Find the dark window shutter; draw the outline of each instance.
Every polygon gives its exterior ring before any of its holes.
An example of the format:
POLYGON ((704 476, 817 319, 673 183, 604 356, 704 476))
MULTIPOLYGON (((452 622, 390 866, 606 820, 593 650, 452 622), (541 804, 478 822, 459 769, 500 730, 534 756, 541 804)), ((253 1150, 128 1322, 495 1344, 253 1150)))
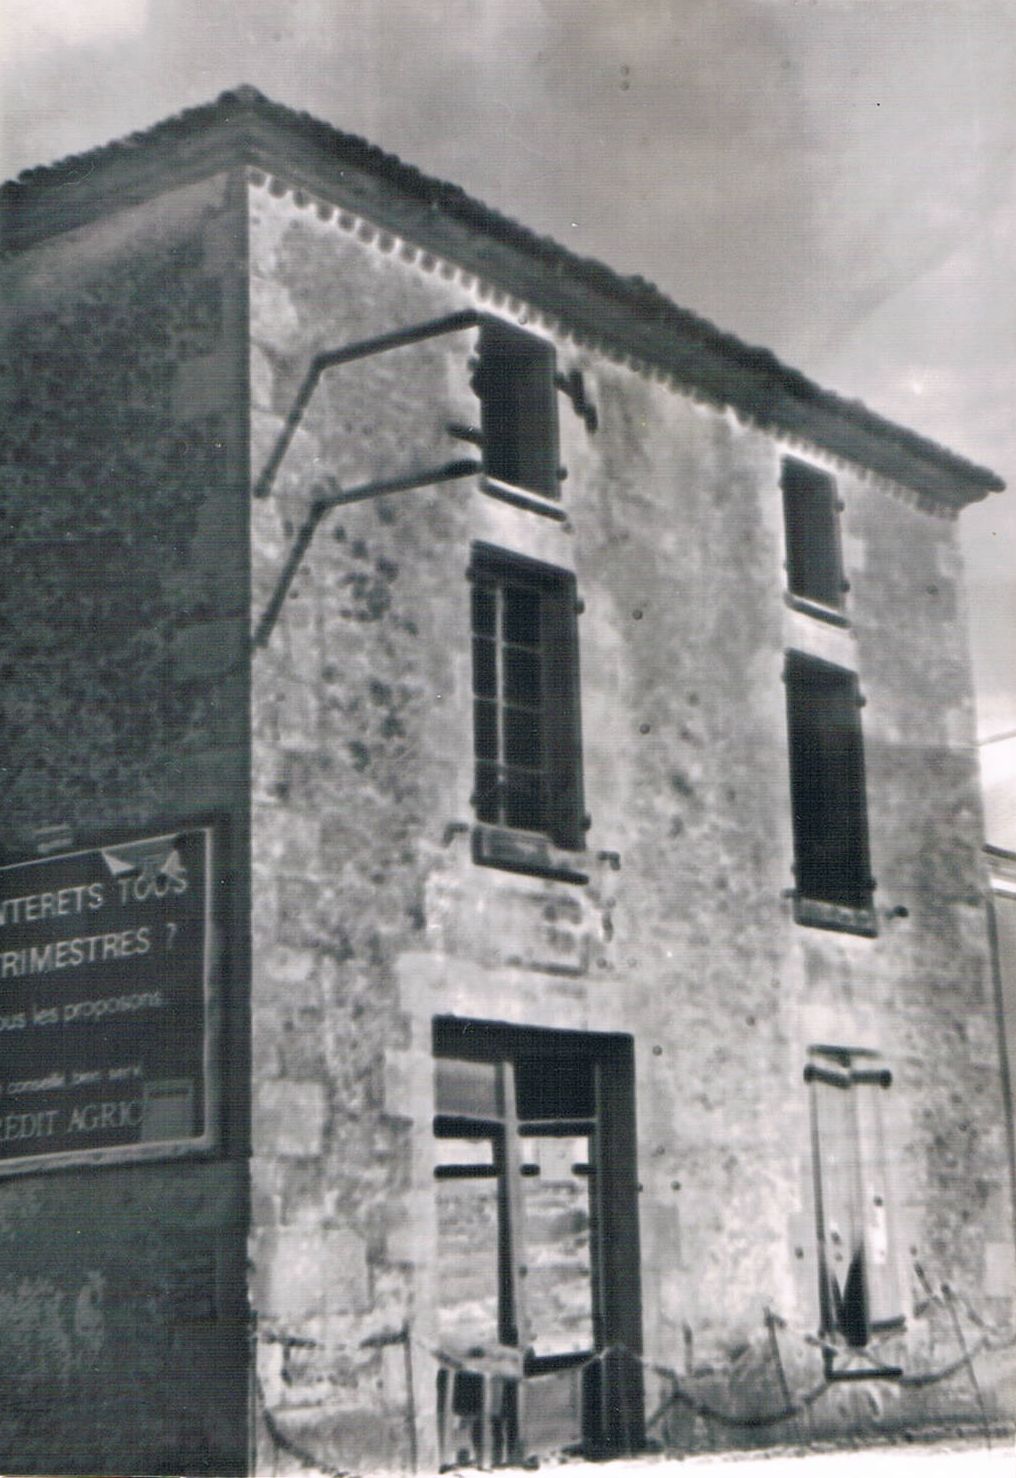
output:
POLYGON ((579 704, 579 669, 575 583, 571 577, 564 577, 557 589, 543 595, 547 637, 543 648, 546 728, 544 743, 548 794, 548 811, 551 838, 564 849, 579 850, 584 846, 581 730, 579 704))
POLYGON ((789 457, 783 464, 782 480, 786 541, 788 587, 792 594, 836 610, 842 608, 844 587, 836 485, 829 475, 789 457))
POLYGON ((850 907, 862 908, 870 904, 871 890, 863 749, 856 676, 849 671, 796 652, 788 655, 786 672, 791 795, 797 887, 802 896, 850 907))
POLYGON ((504 324, 486 323, 480 334, 480 362, 471 384, 481 403, 482 444, 485 470, 491 478, 550 497, 559 497, 558 462, 558 438, 554 348, 548 342, 504 324))

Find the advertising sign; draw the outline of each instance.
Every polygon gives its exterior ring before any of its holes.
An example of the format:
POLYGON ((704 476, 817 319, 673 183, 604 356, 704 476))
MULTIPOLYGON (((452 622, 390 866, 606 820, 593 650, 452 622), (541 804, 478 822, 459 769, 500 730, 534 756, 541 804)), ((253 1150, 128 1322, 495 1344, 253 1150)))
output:
POLYGON ((211 1147, 213 1115, 209 1101, 212 830, 207 826, 0 866, 0 1174, 58 1163, 161 1156, 211 1147))

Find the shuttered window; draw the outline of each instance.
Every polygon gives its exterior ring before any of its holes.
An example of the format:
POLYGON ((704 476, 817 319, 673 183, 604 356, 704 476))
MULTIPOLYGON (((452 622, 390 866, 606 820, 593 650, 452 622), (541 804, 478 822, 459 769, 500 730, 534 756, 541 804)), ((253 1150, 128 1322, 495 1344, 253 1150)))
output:
POLYGON ((900 1329, 904 1324, 896 1269, 890 1191, 892 1176, 883 1121, 883 1108, 893 1077, 878 1055, 868 1051, 823 1047, 812 1049, 804 1075, 810 1091, 813 1175, 819 1278, 820 1333, 847 1352, 865 1349, 875 1337, 900 1329))
POLYGON ((797 892, 802 897, 850 909, 870 908, 873 884, 870 875, 867 810, 859 692, 855 673, 798 652, 789 652, 785 668, 791 797, 797 892))
POLYGON ((550 497, 559 497, 557 413, 555 379, 555 356, 552 344, 505 324, 487 321, 480 332, 479 362, 471 384, 481 404, 481 426, 484 469, 491 478, 550 497))
POLYGON ((792 596, 835 612, 842 610, 845 590, 839 527, 839 508, 836 484, 828 474, 793 458, 786 458, 783 463, 781 484, 783 493, 788 590, 792 596))
POLYGON ((544 835, 562 848, 576 850, 583 846, 575 581, 570 573, 485 546, 475 546, 471 568, 472 610, 475 781, 474 804, 478 821, 544 835))

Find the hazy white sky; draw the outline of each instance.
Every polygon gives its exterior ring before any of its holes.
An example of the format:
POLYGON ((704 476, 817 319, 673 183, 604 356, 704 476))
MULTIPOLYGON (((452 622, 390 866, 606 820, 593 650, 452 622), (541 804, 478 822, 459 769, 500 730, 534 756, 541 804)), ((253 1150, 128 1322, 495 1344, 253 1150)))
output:
MULTIPOLYGON (((0 175, 118 137, 242 81, 378 143, 578 250, 653 280, 677 301, 775 352, 816 379, 996 469, 1014 488, 963 515, 982 737, 1016 728, 1016 292, 1016 0, 0 0, 0 175)), ((993 840, 1016 848, 1016 744, 1015 740, 983 747, 991 809, 1010 796, 990 828, 993 840)))

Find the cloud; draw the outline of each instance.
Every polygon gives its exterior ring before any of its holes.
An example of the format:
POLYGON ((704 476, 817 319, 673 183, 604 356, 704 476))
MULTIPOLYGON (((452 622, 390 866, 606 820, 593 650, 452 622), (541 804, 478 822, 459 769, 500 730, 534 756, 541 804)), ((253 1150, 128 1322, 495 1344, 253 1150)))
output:
POLYGON ((4 48, 8 61, 28 58, 56 44, 72 47, 114 41, 140 35, 147 20, 148 0, 4 0, 2 22, 4 48))
POLYGON ((0 178, 139 129, 242 81, 359 134, 577 250, 653 280, 684 304, 752 342, 762 342, 818 380, 998 470, 1015 491, 967 509, 959 526, 966 547, 982 732, 1016 726, 1016 580, 1016 427, 1012 413, 1016 306, 1010 286, 1016 238, 1016 0, 894 0, 881 6, 848 0, 524 0, 309 0, 0 0, 0 178))

